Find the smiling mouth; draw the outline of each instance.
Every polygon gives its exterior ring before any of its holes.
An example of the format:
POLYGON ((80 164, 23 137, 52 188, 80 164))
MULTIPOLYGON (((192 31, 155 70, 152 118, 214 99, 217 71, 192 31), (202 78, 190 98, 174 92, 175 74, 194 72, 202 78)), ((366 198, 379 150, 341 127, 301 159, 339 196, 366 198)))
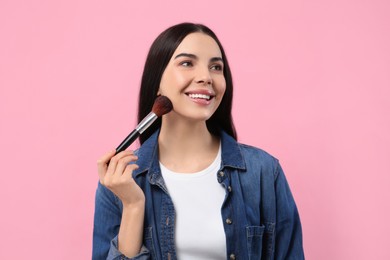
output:
POLYGON ((188 96, 193 99, 200 99, 207 100, 207 101, 211 100, 214 96, 203 94, 194 94, 188 93, 190 94, 185 94, 188 96))

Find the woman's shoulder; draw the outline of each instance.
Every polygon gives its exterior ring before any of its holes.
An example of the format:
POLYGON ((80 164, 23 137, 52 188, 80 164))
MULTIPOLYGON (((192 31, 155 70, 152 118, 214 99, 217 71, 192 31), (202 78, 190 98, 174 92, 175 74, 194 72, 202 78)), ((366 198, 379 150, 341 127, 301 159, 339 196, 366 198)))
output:
POLYGON ((274 175, 277 174, 277 171, 280 166, 279 161, 277 158, 261 148, 251 145, 242 143, 238 143, 242 156, 245 162, 247 168, 251 170, 263 172, 267 172, 274 175))
POLYGON ((237 143, 240 149, 243 154, 243 156, 254 156, 259 159, 267 161, 278 161, 278 159, 266 151, 261 148, 251 145, 239 142, 237 143))

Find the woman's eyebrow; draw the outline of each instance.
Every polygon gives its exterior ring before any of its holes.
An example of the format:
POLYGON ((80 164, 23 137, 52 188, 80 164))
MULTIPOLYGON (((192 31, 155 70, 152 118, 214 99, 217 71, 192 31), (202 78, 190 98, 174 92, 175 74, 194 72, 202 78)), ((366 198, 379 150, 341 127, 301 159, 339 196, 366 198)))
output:
POLYGON ((221 61, 223 64, 223 59, 220 57, 214 57, 210 59, 210 62, 214 62, 221 61))
POLYGON ((180 57, 186 57, 194 59, 197 59, 197 56, 193 54, 185 53, 181 53, 177 55, 176 54, 175 59, 176 59, 180 57))
MULTIPOLYGON (((193 59, 198 59, 198 57, 196 55, 188 53, 181 53, 177 55, 176 55, 174 59, 176 59, 180 57, 185 57, 193 59)), ((210 59, 210 62, 215 62, 219 61, 223 62, 223 59, 220 57, 214 57, 210 59)))

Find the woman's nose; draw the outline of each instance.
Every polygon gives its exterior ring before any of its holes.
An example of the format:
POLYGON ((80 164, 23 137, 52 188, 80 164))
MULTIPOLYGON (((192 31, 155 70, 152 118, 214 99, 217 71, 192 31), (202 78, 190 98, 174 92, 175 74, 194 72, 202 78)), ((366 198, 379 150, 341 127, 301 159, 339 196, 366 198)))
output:
POLYGON ((199 84, 210 85, 212 84, 212 80, 209 69, 207 68, 199 68, 196 72, 195 82, 199 84))

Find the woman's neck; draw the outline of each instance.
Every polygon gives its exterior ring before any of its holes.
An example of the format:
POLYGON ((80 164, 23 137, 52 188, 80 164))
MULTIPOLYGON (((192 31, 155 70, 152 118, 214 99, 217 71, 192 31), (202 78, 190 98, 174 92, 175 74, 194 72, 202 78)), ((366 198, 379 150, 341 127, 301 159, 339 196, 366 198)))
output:
POLYGON ((205 122, 169 122, 169 123, 163 120, 158 140, 159 146, 159 158, 161 163, 166 167, 173 171, 185 173, 197 172, 205 168, 211 164, 217 155, 219 147, 219 138, 211 134, 208 130, 205 122))

